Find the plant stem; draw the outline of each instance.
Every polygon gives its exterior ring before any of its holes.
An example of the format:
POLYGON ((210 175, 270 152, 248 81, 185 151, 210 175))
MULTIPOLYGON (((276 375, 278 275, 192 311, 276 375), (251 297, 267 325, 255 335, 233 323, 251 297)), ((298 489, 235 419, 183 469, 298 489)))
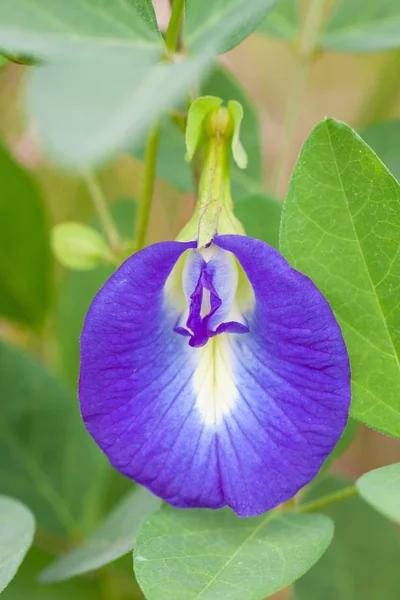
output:
POLYGON ((178 44, 181 27, 181 23, 185 4, 184 0, 174 0, 172 4, 172 8, 171 15, 166 33, 164 40, 169 53, 173 53, 176 49, 178 44))
POLYGON ((283 132, 283 137, 276 164, 273 180, 273 195, 278 196, 282 183, 286 168, 286 160, 293 142, 293 137, 300 112, 301 102, 304 92, 309 74, 310 68, 313 62, 320 29, 325 11, 324 0, 310 0, 308 9, 297 47, 297 66, 295 71, 294 80, 287 104, 285 112, 283 132))
MULTIPOLYGON (((143 186, 136 223, 135 234, 135 251, 142 249, 144 245, 149 221, 153 194, 156 171, 157 155, 158 151, 161 125, 157 123, 150 132, 146 146, 144 165, 144 177, 143 186)), ((165 43, 169 53, 171 53, 175 51, 178 44, 185 3, 184 0, 173 0, 171 15, 167 30, 165 36, 165 43)))
POLYGON ((120 249, 120 241, 118 232, 115 224, 109 212, 106 200, 102 191, 94 175, 90 172, 86 172, 83 176, 92 201, 102 225, 111 249, 115 254, 118 254, 120 249))
POLYGON ((315 512, 325 508, 326 507, 354 496, 358 494, 358 489, 354 486, 347 487, 312 501, 297 506, 296 512, 303 513, 315 512))
POLYGON ((139 208, 139 212, 137 216, 135 236, 135 252, 143 248, 145 241, 150 214, 152 200, 154 187, 154 182, 156 171, 157 155, 159 143, 160 131, 160 126, 158 123, 151 131, 147 141, 145 155, 143 188, 139 208))

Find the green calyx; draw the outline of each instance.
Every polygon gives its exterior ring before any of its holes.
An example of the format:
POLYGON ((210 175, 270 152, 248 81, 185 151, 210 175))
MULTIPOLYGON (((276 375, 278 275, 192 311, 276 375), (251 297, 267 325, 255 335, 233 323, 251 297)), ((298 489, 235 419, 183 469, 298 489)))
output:
POLYGON ((243 226, 234 214, 230 186, 230 161, 231 151, 235 161, 240 168, 245 168, 247 164, 247 157, 240 140, 240 126, 243 115, 242 105, 235 101, 230 101, 227 107, 222 106, 222 99, 209 96, 200 98, 193 103, 189 109, 186 133, 186 145, 187 149, 186 160, 192 160, 196 151, 202 150, 204 160, 199 182, 197 202, 193 216, 180 233, 177 239, 181 241, 186 241, 197 239, 199 248, 203 248, 209 244, 217 232, 221 234, 231 233, 244 234, 243 226))

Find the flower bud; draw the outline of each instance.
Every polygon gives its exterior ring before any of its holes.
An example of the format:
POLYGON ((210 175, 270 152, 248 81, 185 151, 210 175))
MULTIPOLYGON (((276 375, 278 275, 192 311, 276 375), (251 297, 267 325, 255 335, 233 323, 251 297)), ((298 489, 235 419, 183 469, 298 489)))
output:
POLYGON ((89 270, 94 268, 104 262, 110 262, 113 258, 110 250, 102 236, 94 229, 84 224, 72 222, 67 222, 55 226, 52 231, 51 237, 52 249, 54 254, 61 264, 68 268, 76 270, 89 270))

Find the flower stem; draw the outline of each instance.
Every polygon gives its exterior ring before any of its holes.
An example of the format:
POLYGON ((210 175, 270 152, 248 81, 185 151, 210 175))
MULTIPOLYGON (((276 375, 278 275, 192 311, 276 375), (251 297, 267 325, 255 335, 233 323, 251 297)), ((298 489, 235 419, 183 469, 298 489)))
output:
POLYGON ((285 112, 282 143, 279 152, 273 177, 273 195, 278 196, 281 188, 286 168, 286 160, 293 142, 293 137, 300 112, 301 104, 309 74, 311 66, 313 62, 319 34, 325 11, 324 0, 310 0, 308 9, 297 47, 297 65, 294 76, 294 80, 287 104, 285 112))
POLYGON ((154 187, 154 182, 156 171, 157 155, 159 143, 160 131, 160 126, 158 123, 151 131, 147 141, 145 154, 144 173, 143 187, 140 201, 139 210, 136 223, 135 240, 135 252, 143 248, 145 241, 150 214, 152 200, 154 187))
POLYGON ((350 486, 340 490, 301 505, 297 505, 296 512, 303 513, 315 512, 323 509, 328 506, 342 501, 354 496, 358 494, 358 489, 354 486, 350 486))
POLYGON ((120 250, 120 243, 119 234, 115 224, 109 212, 106 200, 102 191, 94 175, 90 172, 86 172, 83 176, 92 201, 102 225, 111 249, 115 254, 118 254, 120 250))
POLYGON ((164 40, 169 53, 173 53, 175 51, 178 44, 181 26, 185 3, 184 0, 173 0, 172 7, 171 15, 165 36, 164 40))
MULTIPOLYGON (((158 122, 150 132, 146 146, 144 166, 144 178, 135 231, 135 251, 142 249, 144 245, 148 226, 151 208, 156 170, 157 157, 161 126, 158 122)), ((171 15, 167 30, 165 36, 165 43, 169 53, 171 53, 175 51, 178 44, 185 3, 184 0, 173 0, 171 15)))

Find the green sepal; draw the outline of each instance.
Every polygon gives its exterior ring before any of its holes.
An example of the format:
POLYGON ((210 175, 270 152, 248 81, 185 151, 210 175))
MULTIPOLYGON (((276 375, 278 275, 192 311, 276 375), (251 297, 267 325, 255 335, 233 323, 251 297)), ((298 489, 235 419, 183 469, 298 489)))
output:
POLYGON ((247 154, 240 140, 240 127, 244 114, 242 105, 237 101, 233 100, 228 102, 228 110, 232 118, 233 124, 233 133, 231 146, 233 157, 235 162, 240 169, 244 169, 247 168, 248 160, 247 154))
POLYGON ((218 109, 222 103, 222 99, 214 96, 203 96, 194 101, 191 105, 188 112, 185 141, 186 141, 186 151, 185 161, 190 162, 199 146, 202 137, 204 124, 206 117, 214 110, 218 109))

